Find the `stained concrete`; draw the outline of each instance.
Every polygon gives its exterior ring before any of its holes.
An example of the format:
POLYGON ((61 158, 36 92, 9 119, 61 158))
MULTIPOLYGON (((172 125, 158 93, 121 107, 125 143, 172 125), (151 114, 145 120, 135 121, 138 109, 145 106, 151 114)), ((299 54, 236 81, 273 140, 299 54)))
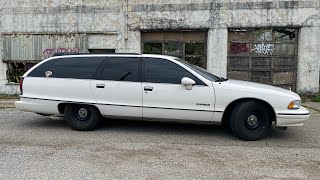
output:
MULTIPOLYGON (((88 34, 88 47, 114 49, 118 52, 141 52, 141 31, 158 30, 192 30, 203 29, 208 30, 208 70, 220 76, 226 76, 227 52, 227 28, 251 28, 274 27, 295 27, 300 28, 299 43, 299 53, 297 79, 297 90, 301 93, 314 93, 319 91, 319 62, 320 53, 319 46, 320 38, 319 34, 320 2, 315 0, 303 1, 279 0, 275 1, 261 0, 180 0, 119 0, 71 0, 67 1, 51 0, 36 1, 32 0, 2 0, 0 4, 0 33, 33 33, 37 32, 46 33, 83 33, 88 34)), ((0 93, 6 93, 11 94, 18 93, 17 87, 6 85, 6 64, 0 61, 0 93)), ((0 58, 5 50, 2 46, 2 40, 0 37, 0 58)))

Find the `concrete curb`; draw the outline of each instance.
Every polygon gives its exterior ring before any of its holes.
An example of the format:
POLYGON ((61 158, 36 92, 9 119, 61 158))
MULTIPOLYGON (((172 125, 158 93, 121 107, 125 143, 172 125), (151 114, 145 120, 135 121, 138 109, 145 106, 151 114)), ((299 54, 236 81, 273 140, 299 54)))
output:
POLYGON ((312 102, 306 102, 308 103, 303 103, 302 105, 303 107, 311 109, 315 111, 320 112, 320 103, 312 102))

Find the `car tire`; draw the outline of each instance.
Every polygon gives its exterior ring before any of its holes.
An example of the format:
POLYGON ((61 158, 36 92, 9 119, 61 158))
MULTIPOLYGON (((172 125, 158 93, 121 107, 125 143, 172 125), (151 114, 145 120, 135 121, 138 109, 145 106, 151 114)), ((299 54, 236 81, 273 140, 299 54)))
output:
POLYGON ((235 108, 232 112, 230 122, 230 126, 233 133, 241 139, 249 141, 259 140, 265 137, 269 134, 271 127, 272 121, 271 121, 268 109, 262 104, 256 101, 245 101, 235 107, 235 108))
POLYGON ((69 105, 66 105, 64 113, 65 113, 65 118, 68 124, 72 129, 82 131, 88 131, 92 130, 97 126, 100 121, 101 117, 99 110, 96 107, 87 105, 67 104, 69 105))

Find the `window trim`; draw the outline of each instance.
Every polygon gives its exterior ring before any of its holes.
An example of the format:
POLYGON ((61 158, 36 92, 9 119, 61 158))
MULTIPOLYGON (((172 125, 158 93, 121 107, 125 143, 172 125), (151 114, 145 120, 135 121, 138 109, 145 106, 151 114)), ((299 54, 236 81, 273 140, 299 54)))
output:
POLYGON ((180 84, 172 83, 168 83, 152 82, 148 82, 146 81, 145 68, 145 58, 159 59, 161 60, 168 61, 175 64, 176 65, 180 67, 191 74, 192 75, 197 79, 192 79, 197 83, 192 86, 199 86, 203 87, 204 86, 209 86, 199 78, 192 72, 180 65, 174 61, 168 59, 157 57, 144 57, 141 59, 142 63, 142 82, 147 83, 160 84, 177 85, 181 85, 181 82, 180 84), (198 84, 197 82, 201 82, 203 84, 198 84))
POLYGON ((105 56, 103 60, 99 66, 96 70, 96 71, 93 76, 93 80, 97 80, 100 76, 101 77, 102 70, 106 64, 109 60, 109 57, 105 56))

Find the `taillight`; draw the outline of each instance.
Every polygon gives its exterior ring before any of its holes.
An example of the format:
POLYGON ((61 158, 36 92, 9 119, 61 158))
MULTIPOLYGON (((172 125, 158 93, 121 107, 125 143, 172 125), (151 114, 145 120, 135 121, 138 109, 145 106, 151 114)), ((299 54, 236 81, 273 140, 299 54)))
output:
POLYGON ((24 94, 23 93, 23 83, 24 77, 21 77, 19 85, 20 87, 20 95, 24 94))

